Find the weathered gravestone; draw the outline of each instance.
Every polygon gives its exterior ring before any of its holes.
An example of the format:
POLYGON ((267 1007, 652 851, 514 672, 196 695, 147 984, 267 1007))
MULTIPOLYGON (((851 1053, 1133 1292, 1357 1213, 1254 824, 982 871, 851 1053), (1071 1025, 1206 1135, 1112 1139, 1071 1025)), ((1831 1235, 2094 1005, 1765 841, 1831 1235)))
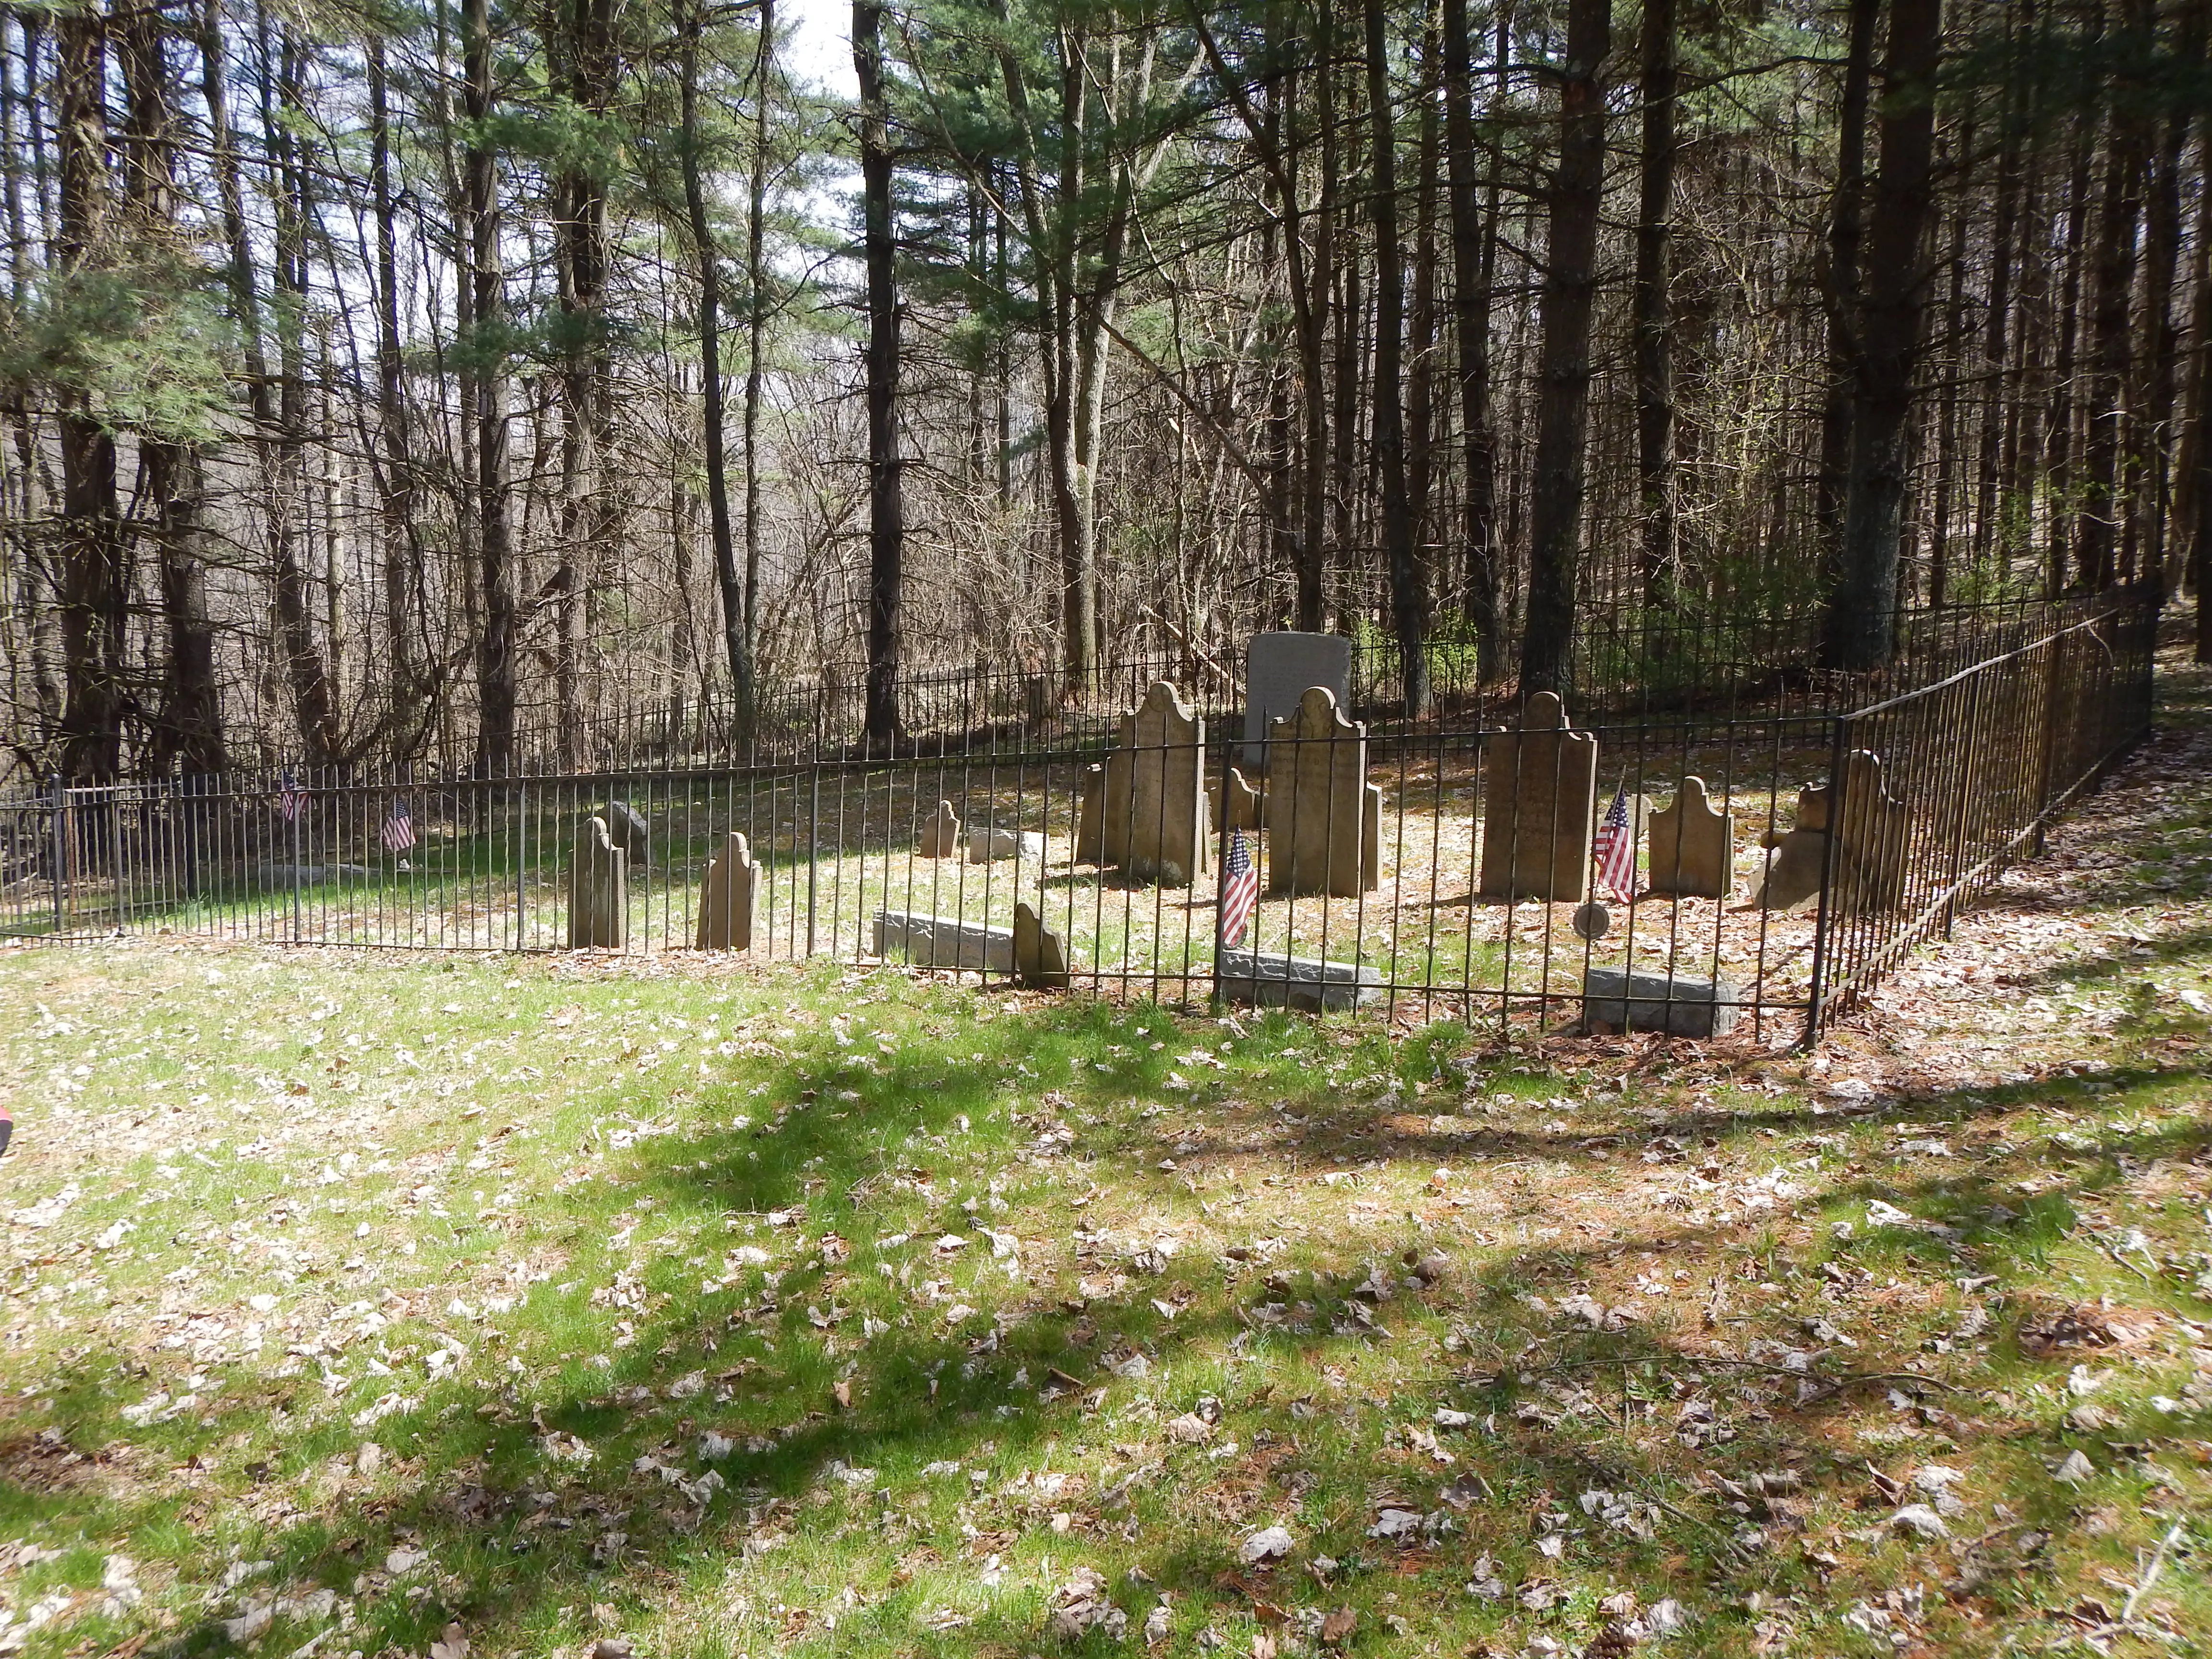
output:
POLYGON ((1262 796, 1236 767, 1227 768, 1222 783, 1214 790, 1213 813, 1217 826, 1230 830, 1257 830, 1261 826, 1262 796))
POLYGON ((1616 1030, 1656 1030, 1679 1036, 1705 1038, 1723 1034, 1734 1027, 1739 1012, 1736 989, 1728 981, 1594 965, 1585 972, 1584 1018, 1587 1023, 1608 1026, 1616 1030))
POLYGON ((1702 778, 1685 777, 1673 805, 1649 815, 1649 891, 1656 895, 1726 898, 1733 890, 1733 819, 1729 811, 1711 805, 1702 778))
POLYGON ((723 852, 710 862, 703 885, 701 908, 695 939, 696 948, 703 951, 750 951, 763 877, 761 867, 750 856, 747 838, 739 832, 728 833, 723 852))
POLYGON ((1097 763, 1085 768, 1079 780, 1079 799, 1074 858, 1076 862, 1102 866, 1105 865, 1103 823, 1106 767, 1097 763))
POLYGON ((1008 830, 983 825, 969 825, 965 833, 966 861, 970 864, 984 864, 1007 859, 1038 860, 1045 856, 1045 837, 1042 833, 1008 830))
POLYGON ((1785 834, 1765 836, 1769 852, 1764 875, 1751 902, 1768 909, 1789 909, 1817 896, 1825 876, 1833 878, 1835 903, 1848 913, 1893 908, 1902 897, 1909 833, 1909 808, 1887 793, 1880 758, 1871 751, 1859 749, 1845 757, 1842 823, 1837 823, 1833 784, 1809 785, 1801 790, 1795 827, 1785 834))
POLYGON ((1348 1011, 1381 1000, 1384 994, 1379 970, 1374 966, 1236 949, 1218 951, 1215 962, 1215 993, 1225 1001, 1250 1006, 1285 1007, 1312 1012, 1348 1011))
POLYGON ((629 868, 642 871, 649 866, 650 831, 643 817, 626 801, 610 800, 603 813, 612 845, 625 854, 629 868))
POLYGON ((1101 864, 1121 867, 1130 878, 1171 886, 1188 886, 1209 868, 1209 803, 1203 784, 1204 726, 1170 683, 1156 682, 1137 709, 1121 721, 1119 744, 1105 763, 1100 819, 1101 864))
POLYGON ((1015 905, 1012 933, 1014 970, 1017 980, 1026 988, 1042 989, 1066 989, 1070 982, 1070 973, 1064 943, 1056 933, 1044 926, 1037 913, 1025 902, 1015 905))
POLYGON ((912 965, 1012 972, 1015 965, 1014 930, 925 913, 884 910, 874 914, 872 929, 872 954, 882 958, 896 949, 903 952, 912 965))
POLYGON ((933 859, 955 858, 960 854, 961 823, 949 801, 940 801, 938 811, 922 827, 918 849, 921 856, 933 859))
POLYGON ((1346 636, 1297 632, 1273 632, 1253 635, 1247 652, 1247 691, 1243 729, 1245 764, 1251 767, 1269 764, 1266 740, 1274 722, 1293 713, 1306 689, 1317 686, 1331 690, 1340 707, 1349 706, 1352 641, 1346 636))
POLYGON ((628 854, 613 842, 605 819, 594 816, 579 828, 574 848, 569 874, 568 945, 571 949, 626 947, 628 933, 627 878, 628 854))
POLYGON ((1486 740, 1484 769, 1485 818, 1479 892, 1486 897, 1578 902, 1587 896, 1595 817, 1596 740, 1594 734, 1570 730, 1562 702, 1555 694, 1541 691, 1528 700, 1519 729, 1494 733, 1486 740))
POLYGON ((1367 785, 1365 728, 1342 717, 1334 692, 1316 684, 1305 690, 1293 714, 1270 726, 1269 842, 1270 890, 1279 893, 1321 892, 1335 896, 1356 896, 1375 886, 1379 860, 1379 792, 1367 785))

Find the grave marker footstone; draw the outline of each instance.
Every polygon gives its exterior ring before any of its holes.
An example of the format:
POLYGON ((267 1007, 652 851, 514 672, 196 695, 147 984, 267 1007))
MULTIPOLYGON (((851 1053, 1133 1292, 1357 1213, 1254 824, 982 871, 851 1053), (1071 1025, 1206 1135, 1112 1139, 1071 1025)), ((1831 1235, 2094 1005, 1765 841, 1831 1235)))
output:
POLYGON ((1035 910, 1026 902, 1016 903, 1012 932, 1014 969, 1018 981, 1029 988, 1042 989, 1066 989, 1071 981, 1064 943, 1056 933, 1045 927, 1035 910))
POLYGON ((1227 769, 1221 786, 1215 793, 1215 821, 1226 829, 1255 830, 1261 827, 1261 795, 1236 767, 1227 769))
POLYGON ((1712 806, 1703 779, 1686 776, 1673 804, 1650 815, 1648 890, 1655 895, 1727 898, 1733 890, 1733 818, 1728 811, 1712 806))
POLYGON ((941 800, 938 811, 923 826, 918 848, 921 856, 932 859, 956 858, 960 854, 961 823, 950 802, 941 800))
POLYGON ((569 885, 568 943, 570 949, 626 947, 628 932, 627 854, 613 843, 606 820, 595 815, 579 828, 572 854, 569 885))
POLYGON ((1485 813, 1480 893, 1491 898, 1578 902, 1587 896, 1595 817, 1596 738, 1591 733, 1570 730, 1562 702, 1555 694, 1541 691, 1528 700, 1519 728, 1495 733, 1486 740, 1484 766, 1485 813))
POLYGON ((612 845, 625 854, 629 867, 641 871, 649 866, 650 831, 643 817, 626 801, 611 800, 603 812, 612 845))
POLYGON ((1291 714, 1272 724, 1268 735, 1273 769, 1268 792, 1270 890, 1279 893, 1320 892, 1354 896, 1373 885, 1371 854, 1379 837, 1379 793, 1366 783, 1365 728, 1342 717, 1333 691, 1318 685, 1307 688, 1291 714))
POLYGON ((726 835, 724 850, 710 862, 703 885, 701 908, 695 937, 696 948, 703 951, 750 951, 763 872, 750 855, 746 836, 735 831, 726 835))
POLYGON ((1293 714, 1305 690, 1317 685, 1333 691, 1340 708, 1350 706, 1352 641, 1346 636, 1299 632, 1272 632, 1252 635, 1247 648, 1247 692, 1243 730, 1245 765, 1264 766, 1269 763, 1266 740, 1274 722, 1293 714))

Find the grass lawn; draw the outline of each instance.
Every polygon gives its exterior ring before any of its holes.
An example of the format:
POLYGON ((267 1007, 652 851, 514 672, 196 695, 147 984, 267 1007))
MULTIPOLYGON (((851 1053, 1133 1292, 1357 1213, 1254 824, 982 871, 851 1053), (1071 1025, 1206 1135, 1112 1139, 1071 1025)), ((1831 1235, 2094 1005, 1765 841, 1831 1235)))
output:
POLYGON ((0 1188, 0 1655, 483 1658, 627 1643, 640 1658, 1085 1652, 1841 1655, 2205 1651, 2212 1622, 2212 1136, 2204 1074, 2212 988, 2212 756, 2197 679, 2173 679, 2162 738, 2046 855, 1813 1056, 1605 1040, 1501 1047, 1454 1026, 1201 1015, 977 990, 835 964, 410 957, 177 940, 0 951, 0 1084, 19 1123, 0 1188))

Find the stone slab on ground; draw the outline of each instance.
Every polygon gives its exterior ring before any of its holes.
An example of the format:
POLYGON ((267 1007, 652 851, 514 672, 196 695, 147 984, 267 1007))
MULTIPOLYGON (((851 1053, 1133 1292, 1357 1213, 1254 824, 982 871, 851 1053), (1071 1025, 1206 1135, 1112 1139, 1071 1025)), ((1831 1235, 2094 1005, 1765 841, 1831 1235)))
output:
POLYGON ((1215 989, 1224 1000, 1253 1006, 1287 1007, 1311 1012, 1339 1012, 1368 1006, 1383 998, 1380 970, 1369 965, 1226 949, 1216 954, 1215 989))
POLYGON ((1017 962, 1014 930, 928 913, 884 910, 875 913, 872 924, 872 953, 880 958, 901 951, 912 966, 963 969, 1012 973, 1017 962))
POLYGON ((1702 1038, 1724 1034, 1734 1026, 1740 1011, 1736 989, 1730 982, 1593 965, 1586 972, 1584 984, 1584 1019, 1620 1030, 1656 1030, 1679 1036, 1702 1038))
POLYGON ((966 863, 983 864, 1007 859, 1040 860, 1045 857, 1045 837, 1042 832, 1014 831, 981 825, 969 825, 965 831, 966 863))

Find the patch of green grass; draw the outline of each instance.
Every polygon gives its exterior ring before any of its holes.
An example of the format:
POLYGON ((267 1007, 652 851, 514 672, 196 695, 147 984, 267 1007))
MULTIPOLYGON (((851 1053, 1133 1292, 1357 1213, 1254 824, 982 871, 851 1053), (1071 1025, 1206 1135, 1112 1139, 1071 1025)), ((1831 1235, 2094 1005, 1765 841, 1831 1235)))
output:
MULTIPOLYGON (((20 1137, 0 1171, 0 1644, 35 1659, 115 1653, 421 1656, 456 1622, 477 1655, 540 1654, 618 1634, 650 1656, 1250 1652, 1261 1630, 1294 1653, 1345 1609, 1357 1652, 1579 1652, 1608 1624, 1642 1619, 1654 1650, 1699 1655, 2057 1652, 2118 1612, 2176 1518, 2184 1528, 2137 1614, 2166 1637, 2108 1632, 2112 1650, 2185 1651, 2212 1623, 2212 1356, 2199 1340, 2212 1310, 2212 1140, 2198 1025, 2133 1016, 2087 950, 2055 959, 2094 1012, 1988 1058, 1991 1076, 1833 1094, 1858 1062, 1611 1043, 1495 1047, 1469 1030, 1046 1000, 815 963, 758 969, 556 958, 447 960, 149 945, 0 952, 0 1055, 20 1137), (1083 1569, 1128 1625, 1064 1642, 1046 1626, 1083 1569), (1286 1559, 1246 1561, 1246 1542, 1272 1526, 1291 1536, 1286 1559), (1941 1511, 1942 1538, 1894 1518, 1915 1503, 1941 1511)), ((2185 913, 2155 935, 2177 983, 2212 966, 2185 913)))

